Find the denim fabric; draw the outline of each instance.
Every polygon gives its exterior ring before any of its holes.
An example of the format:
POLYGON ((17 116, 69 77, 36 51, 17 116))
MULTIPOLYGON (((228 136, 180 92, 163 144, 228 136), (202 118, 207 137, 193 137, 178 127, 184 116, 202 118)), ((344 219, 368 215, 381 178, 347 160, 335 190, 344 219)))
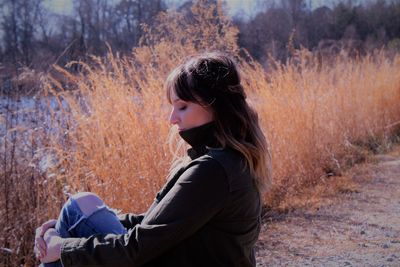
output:
MULTIPOLYGON (((110 233, 117 234, 125 234, 127 231, 120 222, 114 211, 105 205, 98 207, 97 210, 88 216, 83 213, 80 208, 75 199, 72 197, 66 202, 61 210, 60 214, 55 227, 55 228, 62 238, 75 237, 88 237, 95 234, 106 234, 110 233)), ((39 266, 46 267, 58 267, 62 266, 61 261, 43 264, 39 266)))

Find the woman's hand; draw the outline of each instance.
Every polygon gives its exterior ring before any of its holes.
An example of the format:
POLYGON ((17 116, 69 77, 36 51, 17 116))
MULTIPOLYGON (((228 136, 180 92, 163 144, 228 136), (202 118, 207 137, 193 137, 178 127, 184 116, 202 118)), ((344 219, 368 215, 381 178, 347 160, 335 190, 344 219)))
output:
POLYGON ((34 249, 36 257, 40 259, 41 259, 46 256, 47 246, 45 240, 44 241, 44 236, 47 230, 54 227, 57 221, 58 220, 52 219, 51 219, 42 224, 41 226, 36 229, 35 238, 35 245, 34 249))
POLYGON ((41 262, 43 263, 47 263, 56 261, 61 258, 60 257, 61 253, 61 248, 63 240, 55 229, 51 228, 49 229, 48 229, 43 237, 47 248, 46 250, 46 254, 40 258, 41 262))

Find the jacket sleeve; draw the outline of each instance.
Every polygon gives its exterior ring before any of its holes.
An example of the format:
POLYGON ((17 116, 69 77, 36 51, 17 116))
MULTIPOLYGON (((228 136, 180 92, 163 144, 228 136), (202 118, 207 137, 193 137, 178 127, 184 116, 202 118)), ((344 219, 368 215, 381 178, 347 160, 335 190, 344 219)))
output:
POLYGON ((229 195, 229 185, 227 176, 222 166, 216 161, 209 157, 202 157, 192 162, 171 189, 153 209, 149 211, 141 222, 128 231, 127 235, 97 235, 86 238, 68 238, 64 240, 61 253, 61 260, 64 266, 139 266, 155 258, 185 239, 192 235, 211 219, 214 215, 224 207, 229 195))
POLYGON ((126 214, 120 214, 119 213, 118 218, 121 223, 126 229, 130 229, 134 227, 135 225, 140 224, 143 219, 145 214, 136 214, 128 213, 126 214))

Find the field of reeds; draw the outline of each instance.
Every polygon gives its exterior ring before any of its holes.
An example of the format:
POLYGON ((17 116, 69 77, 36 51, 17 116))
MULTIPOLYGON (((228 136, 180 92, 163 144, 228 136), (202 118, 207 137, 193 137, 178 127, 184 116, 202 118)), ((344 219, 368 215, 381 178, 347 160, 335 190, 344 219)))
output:
POLYGON ((339 179, 343 187, 347 184, 340 176, 344 169, 365 159, 366 151, 390 145, 400 125, 400 54, 388 58, 383 51, 360 58, 338 57, 322 59, 306 51, 293 51, 293 58, 286 64, 274 63, 268 72, 237 46, 237 30, 221 12, 220 7, 210 8, 198 4, 193 7, 194 18, 184 24, 185 17, 178 13, 165 13, 160 15, 157 28, 145 28, 146 34, 141 46, 133 50, 131 55, 121 57, 113 50, 104 58, 93 57, 87 62, 71 62, 70 65, 79 65, 80 73, 70 72, 69 66, 55 66, 52 75, 41 75, 37 81, 42 89, 34 95, 20 96, 9 92, 1 98, 0 162, 0 266, 32 266, 36 264, 33 255, 34 228, 47 219, 56 217, 68 194, 83 190, 95 192, 111 206, 124 212, 143 212, 165 181, 172 155, 167 141, 170 128, 168 117, 170 109, 163 88, 163 83, 169 71, 187 56, 202 51, 222 50, 233 56, 239 63, 249 102, 258 110, 263 129, 269 140, 273 158, 274 187, 264 197, 266 208, 289 210, 313 201, 313 186, 339 179))

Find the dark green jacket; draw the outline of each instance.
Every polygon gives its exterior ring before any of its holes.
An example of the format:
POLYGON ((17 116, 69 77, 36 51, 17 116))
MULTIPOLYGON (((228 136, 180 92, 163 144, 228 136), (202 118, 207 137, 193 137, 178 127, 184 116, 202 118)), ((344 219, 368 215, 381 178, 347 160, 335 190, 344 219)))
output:
POLYGON ((153 204, 144 215, 138 215, 126 214, 120 220, 129 231, 127 235, 98 235, 87 238, 69 238, 63 243, 61 259, 64 266, 170 266, 178 267, 203 266, 207 267, 220 266, 255 266, 255 257, 253 247, 258 237, 260 226, 261 203, 259 194, 248 170, 244 168, 244 159, 239 153, 231 149, 214 149, 204 146, 210 143, 209 126, 205 125, 191 129, 186 137, 193 148, 188 152, 192 160, 175 174, 166 184, 157 195, 153 204))

